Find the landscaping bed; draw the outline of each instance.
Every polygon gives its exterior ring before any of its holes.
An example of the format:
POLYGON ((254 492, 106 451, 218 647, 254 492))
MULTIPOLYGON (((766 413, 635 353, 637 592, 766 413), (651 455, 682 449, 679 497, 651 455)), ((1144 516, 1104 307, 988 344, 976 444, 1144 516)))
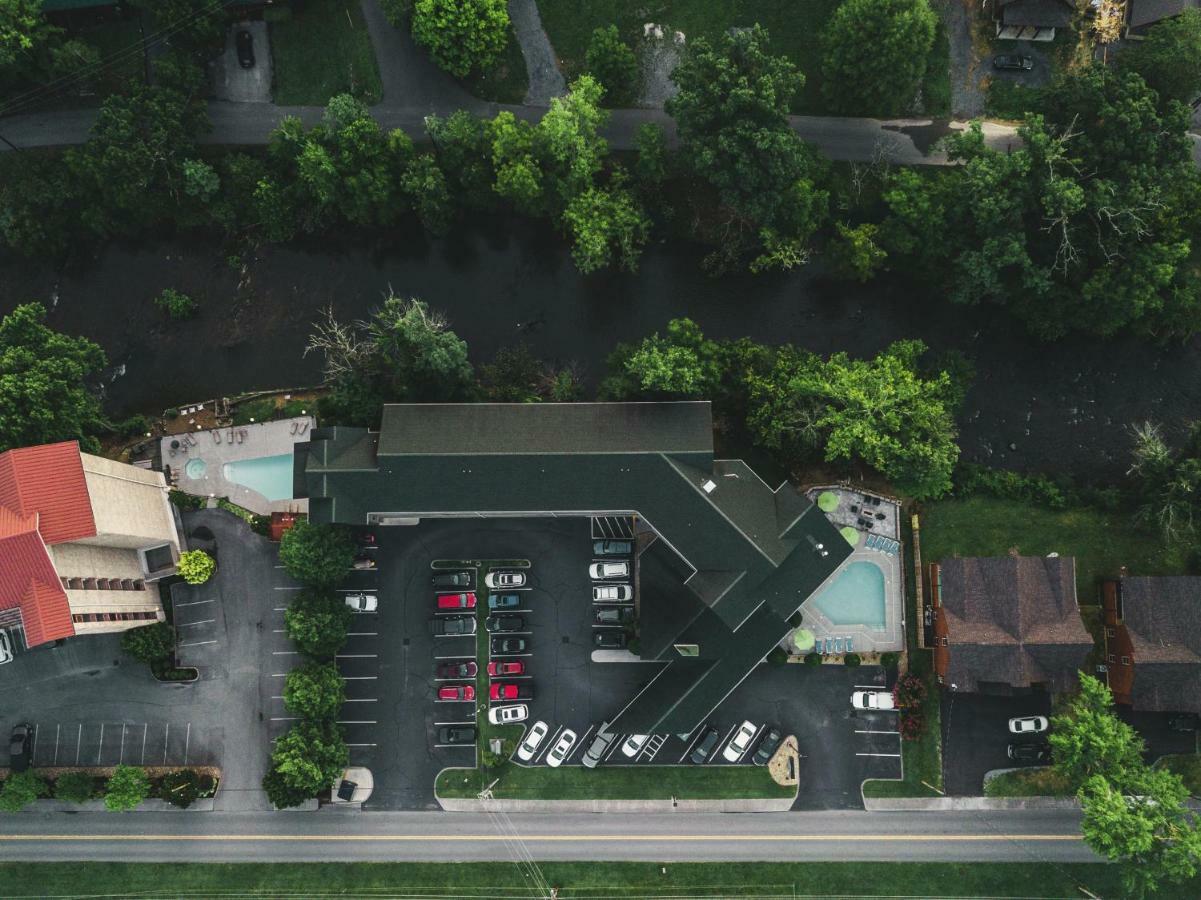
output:
POLYGON ((273 100, 280 105, 325 105, 333 95, 349 93, 371 105, 382 98, 382 86, 374 53, 359 4, 340 0, 309 0, 287 20, 271 24, 271 43, 274 66, 273 100))
POLYGON ((1050 767, 1038 767, 1005 772, 987 780, 984 785, 984 795, 990 797, 1034 797, 1045 796, 1062 797, 1073 796, 1074 792, 1068 782, 1050 767))

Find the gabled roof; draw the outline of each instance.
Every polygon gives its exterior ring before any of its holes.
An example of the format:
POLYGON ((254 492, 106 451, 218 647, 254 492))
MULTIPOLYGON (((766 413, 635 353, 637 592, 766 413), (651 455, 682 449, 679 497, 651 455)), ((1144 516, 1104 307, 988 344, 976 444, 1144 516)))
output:
POLYGON ((0 505, 20 516, 37 515, 37 529, 46 543, 51 545, 93 536, 97 532, 77 441, 58 443, 10 450, 0 454, 0 505))
POLYGON ((0 507, 0 609, 20 609, 26 645, 30 647, 74 634, 69 605, 46 547, 37 530, 36 516, 21 517, 8 509, 0 507))
POLYGON ((1065 27, 1071 24, 1075 6, 1067 0, 1000 0, 1001 20, 1004 25, 1021 27, 1028 26, 1045 28, 1056 27, 1065 27))
POLYGON ((1134 677, 1131 699, 1133 707, 1142 710, 1201 712, 1201 576, 1161 576, 1157 577, 1125 577, 1119 583, 1122 620, 1128 632, 1133 649, 1134 677))
POLYGON ((1201 0, 1131 0, 1129 18, 1130 27, 1140 29, 1144 26, 1150 26, 1160 21, 1180 15, 1187 9, 1201 7, 1201 0))
POLYGON ((1077 673, 1094 644, 1080 617, 1076 596, 1074 559, 1070 557, 996 557, 988 558, 951 558, 939 562, 941 615, 946 626, 948 646, 938 657, 946 660, 945 680, 965 691, 976 691, 979 682, 999 682, 1022 688, 1041 682, 1057 693, 1069 689, 1076 683, 1077 673))

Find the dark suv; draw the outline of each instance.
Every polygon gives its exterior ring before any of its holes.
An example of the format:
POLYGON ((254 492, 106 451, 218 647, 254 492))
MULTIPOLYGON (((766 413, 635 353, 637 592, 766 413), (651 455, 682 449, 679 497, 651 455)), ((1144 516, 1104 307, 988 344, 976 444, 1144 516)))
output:
POLYGON ((469 745, 474 743, 476 739, 476 728, 472 726, 456 725, 458 726, 441 726, 438 731, 438 743, 449 745, 469 745))
POLYGON ((33 733, 33 726, 27 723, 23 723, 15 725, 11 732, 10 747, 10 761, 9 765, 12 772, 22 772, 29 768, 30 762, 33 733))
POLYGON ((758 766, 763 766, 769 761, 779 747, 782 741, 782 735, 779 729, 771 726, 764 734, 752 758, 752 762, 758 766))
POLYGON ((719 740, 719 732, 711 726, 705 726, 702 731, 701 736, 688 755, 691 763, 699 765, 706 762, 715 748, 719 740))
POLYGON ((470 585, 471 581, 471 577, 469 573, 465 572, 455 572, 437 574, 432 577, 432 585, 437 588, 456 587, 466 587, 470 585))
POLYGON ((1008 749, 1008 755, 1011 760, 1023 762, 1043 762, 1050 759, 1050 745, 1044 741, 1039 743, 1031 743, 1009 744, 1008 749))
POLYGON ((499 615, 488 617, 485 621, 486 628, 489 632, 496 633, 512 632, 524 630, 525 622, 523 617, 515 615, 499 615))

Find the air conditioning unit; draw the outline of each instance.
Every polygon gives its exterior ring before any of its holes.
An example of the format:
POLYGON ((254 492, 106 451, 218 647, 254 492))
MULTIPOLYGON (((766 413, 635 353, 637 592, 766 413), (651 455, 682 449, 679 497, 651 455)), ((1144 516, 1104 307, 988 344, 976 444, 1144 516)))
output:
POLYGON ((1099 673, 1107 673, 1108 669, 1107 665, 1103 664, 1098 664, 1096 667, 1096 671, 1099 673))

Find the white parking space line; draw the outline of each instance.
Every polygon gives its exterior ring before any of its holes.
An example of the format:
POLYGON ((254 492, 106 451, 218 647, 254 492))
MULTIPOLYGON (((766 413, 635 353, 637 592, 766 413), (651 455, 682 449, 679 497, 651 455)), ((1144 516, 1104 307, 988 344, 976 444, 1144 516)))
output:
POLYGON ((100 730, 100 738, 98 746, 97 759, 96 764, 99 765, 100 763, 101 754, 103 747, 104 725, 105 724, 101 723, 100 730))
POLYGON ((269 721, 297 721, 299 717, 271 717, 269 721))
POLYGON ((459 653, 461 654, 454 654, 445 656, 435 655, 432 659, 439 660, 448 660, 463 659, 468 660, 473 658, 471 654, 459 653))
POLYGON ((78 766, 79 764, 80 749, 81 745, 82 729, 82 723, 80 723, 78 732, 77 737, 77 743, 76 758, 75 765, 78 766))
POLYGON ((345 725, 350 724, 377 724, 376 720, 337 720, 337 724, 341 724, 345 725))
POLYGON ((280 634, 286 633, 286 629, 273 629, 271 633, 280 634))
POLYGON ((336 592, 347 594, 352 593, 373 592, 377 592, 379 588, 373 587, 362 587, 364 588, 344 589, 336 589, 336 592))
POLYGON ((57 766, 59 742, 61 728, 61 724, 56 724, 56 735, 55 748, 53 760, 53 765, 57 766))
POLYGON ((34 722, 33 731, 34 731, 30 757, 30 764, 36 757, 37 740, 39 731, 39 725, 34 722))
POLYGON ((372 702, 378 702, 378 698, 348 698, 343 701, 347 703, 372 702))
POLYGON ((299 651, 272 651, 272 655, 298 655, 299 651))
POLYGON ((735 731, 740 725, 740 723, 736 723, 723 737, 714 748, 716 751, 719 747, 723 752, 731 737, 735 731))
POLYGON ((577 740, 567 758, 565 758, 563 762, 567 762, 575 753, 579 749, 587 746, 591 734, 596 729, 596 725, 590 725, 590 726, 583 736, 577 740))
POLYGON ((187 725, 187 729, 185 741, 185 749, 183 763, 185 767, 188 762, 188 757, 190 746, 190 735, 191 725, 190 721, 187 725))
POLYGON ((902 754, 896 753, 856 753, 856 756, 863 757, 879 757, 900 758, 902 754))
POLYGON ((148 723, 144 723, 144 730, 141 753, 140 764, 144 764, 145 760, 145 753, 148 730, 148 723))
POLYGON ((882 685, 876 684, 871 685, 854 685, 853 688, 858 689, 881 692, 885 692, 886 690, 882 685))
POLYGON ((169 730, 170 726, 168 722, 165 727, 164 738, 163 766, 166 766, 168 747, 169 730))
POLYGON ((900 736, 900 732, 893 730, 857 730, 853 733, 860 734, 886 734, 900 736))
POLYGON ((216 598, 209 598, 211 599, 196 601, 191 601, 183 603, 174 604, 175 608, 180 608, 216 602, 216 598))
POLYGON ((199 625, 211 623, 215 621, 215 619, 210 619, 208 620, 200 620, 195 622, 183 623, 178 624, 177 627, 191 627, 199 625))
MULTIPOLYGON (((457 721, 453 722, 449 721, 435 721, 433 724, 437 726, 448 726, 471 725, 475 724, 474 720, 470 720, 468 721, 457 721)), ((456 744, 451 746, 457 746, 456 744)))
POLYGON ((119 765, 123 765, 124 746, 126 735, 127 727, 125 723, 122 723, 122 735, 119 758, 119 765))
POLYGON ((301 590, 301 587, 293 587, 277 586, 272 589, 279 591, 296 591, 301 590))
POLYGON ((618 735, 616 739, 612 743, 608 751, 604 756, 603 761, 607 761, 619 748, 625 735, 618 735))
MULTIPOLYGON (((378 676, 342 676, 344 681, 355 680, 377 680, 378 676)), ((282 675, 277 677, 283 677, 282 675)))
POLYGON ((378 632, 347 632, 347 637, 354 636, 378 636, 378 632))
POLYGON ((349 743, 345 745, 348 747, 376 747, 379 745, 375 743, 349 743))
POLYGON ((335 654, 335 659, 345 659, 368 658, 378 658, 378 654, 335 654))
POLYGON ((215 640, 209 640, 207 641, 203 641, 186 643, 182 643, 177 646, 182 647, 198 646, 215 644, 218 642, 215 640))
POLYGON ((285 612, 290 607, 275 607, 274 606, 273 611, 280 612, 285 612))

